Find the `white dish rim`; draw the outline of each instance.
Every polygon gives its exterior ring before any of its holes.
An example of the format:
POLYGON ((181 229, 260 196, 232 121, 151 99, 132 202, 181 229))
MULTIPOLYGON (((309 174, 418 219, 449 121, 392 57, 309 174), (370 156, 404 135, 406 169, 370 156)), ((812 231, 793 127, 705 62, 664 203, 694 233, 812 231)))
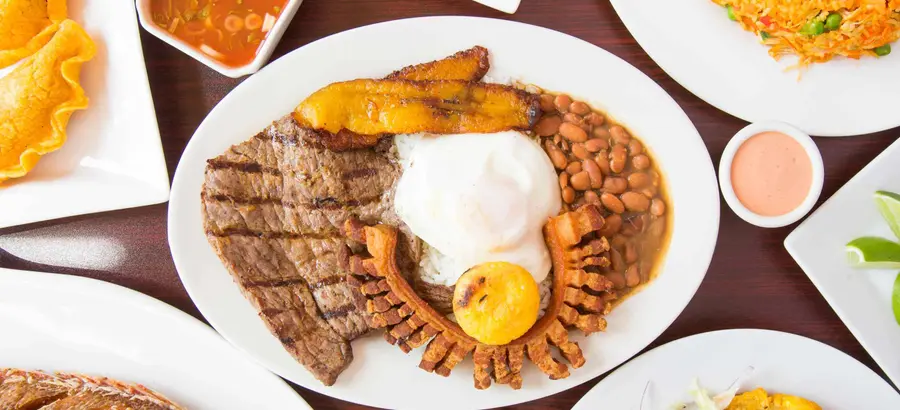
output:
POLYGON ((219 73, 232 78, 237 78, 255 73, 265 65, 268 61, 303 0, 289 0, 281 14, 268 34, 253 60, 246 65, 235 67, 226 65, 187 44, 167 31, 162 29, 153 22, 149 11, 150 3, 155 0, 135 0, 140 24, 147 32, 219 73))
POLYGON ((821 194, 824 181, 824 166, 820 151, 810 136, 797 128, 783 122, 775 121, 766 121, 749 124, 733 136, 726 146, 720 160, 719 169, 719 179, 720 189, 727 204, 741 219, 754 225, 765 228, 774 228, 789 225, 804 217, 813 207, 821 194), (760 133, 770 131, 780 132, 790 137, 796 141, 803 147, 811 162, 812 168, 812 181, 807 195, 798 207, 784 215, 774 216, 766 216, 760 215, 750 210, 740 202, 735 193, 731 179, 731 168, 736 153, 742 144, 750 138, 760 133))
MULTIPOLYGON (((162 301, 133 289, 102 280, 81 276, 57 273, 32 271, 4 268, 0 268, 0 277, 4 277, 2 282, 33 284, 42 288, 66 289, 83 298, 86 293, 94 292, 119 301, 131 301, 129 308, 145 311, 147 315, 157 315, 182 327, 194 329, 198 337, 208 338, 211 343, 220 344, 234 353, 229 356, 242 361, 259 373, 258 377, 267 379, 286 395, 296 399, 294 404, 303 406, 299 409, 312 409, 302 396, 285 381, 244 355, 225 340, 211 327, 183 311, 162 301)), ((27 370, 40 370, 52 372, 62 369, 44 369, 32 368, 27 370)))

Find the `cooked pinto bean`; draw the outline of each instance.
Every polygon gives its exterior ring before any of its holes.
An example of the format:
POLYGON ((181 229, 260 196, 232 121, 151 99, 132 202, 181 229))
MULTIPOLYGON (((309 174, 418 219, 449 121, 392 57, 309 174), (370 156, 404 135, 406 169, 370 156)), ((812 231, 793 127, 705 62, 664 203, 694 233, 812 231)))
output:
POLYGON ((626 149, 624 145, 613 145, 610 155, 610 168, 613 172, 617 173, 621 173, 625 168, 627 164, 627 154, 626 149))
POLYGON ((635 189, 639 189, 652 184, 652 179, 648 174, 641 172, 635 172, 630 174, 627 178, 628 182, 630 188, 635 189))
POLYGON ((609 127, 609 132, 614 142, 618 144, 626 144, 626 145, 630 142, 631 138, 625 130, 624 128, 618 125, 613 126, 609 127))
POLYGON ((568 162, 566 156, 559 147, 553 144, 548 141, 545 145, 548 155, 555 168, 560 169, 564 169, 568 162))
POLYGON ((631 156, 639 155, 643 153, 643 147, 642 143, 638 140, 636 139, 632 139, 628 144, 628 150, 631 156))
POLYGON ((576 161, 572 161, 567 165, 565 169, 569 174, 573 175, 577 173, 582 171, 582 167, 581 162, 576 161))
POLYGON ((585 121, 589 124, 595 127, 600 127, 605 122, 605 118, 603 115, 596 112, 591 112, 585 116, 585 121))
POLYGON ((573 188, 571 187, 567 187, 562 190, 561 194, 563 201, 569 204, 573 203, 575 200, 575 192, 573 188))
POLYGON ((604 175, 611 175, 611 170, 607 151, 602 150, 597 153, 595 157, 595 161, 600 168, 604 175))
POLYGON ((622 201, 614 195, 607 192, 600 195, 601 202, 609 211, 617 214, 621 214, 625 211, 625 207, 622 201))
POLYGON ((644 154, 633 156, 632 160, 632 164, 635 169, 642 170, 646 169, 650 167, 650 160, 648 156, 644 154))
POLYGON ((646 212, 650 205, 650 199, 642 194, 632 191, 623 194, 619 197, 625 206, 625 208, 632 212, 646 212))
POLYGON ((587 172, 590 178, 591 186, 592 188, 597 189, 601 188, 603 183, 603 176, 602 172, 596 162, 592 158, 587 158, 582 161, 582 166, 583 170, 587 172))
POLYGON ((587 141, 587 133, 578 125, 566 122, 564 122, 560 125, 559 132, 564 138, 570 141, 575 142, 583 142, 587 141))
POLYGON ((600 229, 599 234, 604 237, 609 238, 618 233, 622 226, 623 221, 620 215, 616 214, 613 214, 606 217, 605 220, 604 226, 600 229))
POLYGON ((625 259, 627 263, 632 263, 636 262, 638 258, 638 254, 635 246, 633 242, 629 241, 630 242, 626 242, 624 254, 625 254, 625 259))
POLYGON ((610 254, 611 267, 614 271, 622 272, 628 267, 625 263, 624 259, 619 251, 615 248, 611 248, 609 252, 610 254))
POLYGON ((605 177, 603 184, 603 190, 609 193, 614 194, 620 194, 625 192, 627 188, 627 183, 625 179, 621 177, 605 177))
POLYGON ((560 94, 555 97, 554 102, 555 107, 558 112, 564 113, 568 112, 570 104, 572 103, 572 99, 568 95, 560 94))
POLYGON ((639 192, 641 193, 647 197, 652 199, 653 198, 657 196, 658 190, 655 186, 651 185, 645 187, 640 189, 639 192))
POLYGON ((563 172, 559 174, 559 181, 560 189, 564 189, 569 186, 569 174, 565 172, 563 172))
POLYGON ((665 202, 659 198, 654 198, 651 202, 649 212, 650 210, 651 215, 657 216, 657 217, 661 216, 665 214, 666 206, 665 202))
POLYGON ((592 131, 592 136, 599 139, 608 140, 610 139, 610 135, 609 131, 605 128, 601 127, 595 127, 592 131))
POLYGON ((597 193, 589 190, 585 192, 583 197, 587 203, 594 204, 601 204, 600 199, 597 193))
POLYGON ((626 285, 626 281, 625 277, 623 273, 614 271, 604 273, 604 276, 612 282, 613 288, 619 290, 624 289, 626 285))
POLYGON ((597 138, 593 138, 585 142, 585 147, 591 152, 599 152, 600 150, 609 149, 609 143, 604 139, 597 138))
POLYGON ((571 186, 575 189, 580 191, 584 191, 590 188, 591 181, 587 172, 583 171, 578 173, 571 176, 570 181, 571 186))
POLYGON ((626 243, 628 243, 628 238, 621 235, 616 235, 609 241, 610 247, 615 249, 622 253, 624 252, 626 243))
POLYGON ((584 122, 584 121, 582 117, 574 113, 571 112, 567 113, 563 116, 563 121, 566 122, 572 123, 581 126, 584 122))
POLYGON ((575 157, 582 160, 590 159, 592 157, 592 153, 585 148, 584 144, 577 143, 572 145, 572 152, 575 157))
POLYGON ((536 134, 541 137, 550 136, 556 134, 559 130, 562 121, 559 117, 554 115, 555 116, 545 116, 539 120, 536 124, 533 129, 536 134))
POLYGON ((625 272, 626 286, 631 287, 637 286, 641 283, 641 279, 639 271, 636 264, 631 264, 626 270, 625 272))
POLYGON ((556 107, 554 102, 555 96, 548 94, 544 94, 540 96, 540 104, 542 111, 548 113, 556 111, 556 107))
POLYGON ((585 103, 580 101, 573 101, 569 107, 569 111, 582 116, 589 114, 591 112, 591 108, 585 103))

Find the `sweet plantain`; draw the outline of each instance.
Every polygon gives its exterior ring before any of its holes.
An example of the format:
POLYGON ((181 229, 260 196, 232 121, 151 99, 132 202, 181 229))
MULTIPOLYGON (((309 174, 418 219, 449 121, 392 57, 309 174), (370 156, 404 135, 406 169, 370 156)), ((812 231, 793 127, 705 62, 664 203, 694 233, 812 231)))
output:
POLYGON ((490 68, 487 48, 476 46, 462 51, 443 59, 421 64, 406 67, 392 73, 385 78, 390 79, 404 79, 416 81, 441 80, 455 80, 480 81, 490 68))
POLYGON ((293 116, 300 126, 335 134, 341 131, 367 135, 394 134, 427 132, 437 134, 478 133, 491 133, 513 129, 526 130, 532 127, 540 113, 539 97, 509 86, 454 80, 425 81, 360 79, 351 81, 334 83, 319 90, 305 100, 295 109, 293 116))

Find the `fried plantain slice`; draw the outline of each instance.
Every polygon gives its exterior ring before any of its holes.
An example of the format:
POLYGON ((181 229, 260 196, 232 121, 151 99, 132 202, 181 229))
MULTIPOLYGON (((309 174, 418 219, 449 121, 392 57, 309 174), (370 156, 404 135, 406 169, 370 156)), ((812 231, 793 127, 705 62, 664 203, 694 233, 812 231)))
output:
POLYGON ((480 81, 490 68, 488 50, 480 46, 475 46, 469 49, 461 51, 443 59, 421 64, 405 67, 388 75, 385 79, 404 79, 416 81, 443 80, 453 80, 480 81))
POLYGON ((513 129, 526 130, 531 128, 540 113, 539 97, 505 85, 478 83, 455 80, 423 81, 362 79, 345 82, 334 83, 312 94, 295 109, 293 116, 301 126, 336 134, 342 130, 366 135, 414 133, 424 132, 438 134, 477 133, 491 133, 513 129))

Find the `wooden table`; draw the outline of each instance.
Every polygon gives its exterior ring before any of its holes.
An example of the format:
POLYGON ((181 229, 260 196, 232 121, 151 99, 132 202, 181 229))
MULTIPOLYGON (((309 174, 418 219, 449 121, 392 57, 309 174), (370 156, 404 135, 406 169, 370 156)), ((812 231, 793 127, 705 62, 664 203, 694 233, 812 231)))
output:
MULTIPOLYGON (((883 375, 782 246, 782 241, 793 227, 770 229, 755 228, 739 219, 723 202, 719 242, 706 279, 690 304, 669 329, 651 347, 697 333, 720 329, 753 327, 786 331, 817 339, 846 352, 883 375)), ((607 0, 524 0, 519 12, 510 17, 467 0, 305 0, 275 52, 275 58, 322 37, 356 27, 394 19, 434 15, 468 15, 509 19, 551 28, 582 38, 623 58, 657 81, 684 109, 699 130, 716 165, 728 139, 746 123, 709 106, 673 81, 646 55, 629 34, 607 0)), ((54 272, 85 276, 120 284, 165 301, 203 320, 182 286, 169 253, 166 230, 166 204, 71 218, 0 230, 0 267, 54 272)), ((174 174, 179 158, 192 133, 214 105, 242 81, 223 77, 142 31, 143 47, 170 176, 174 174)), ((817 139, 825 163, 826 175, 822 198, 827 198, 900 135, 900 131, 893 130, 872 135, 845 139, 817 139)), ((573 389, 517 407, 522 409, 571 408, 600 378, 573 389)), ((302 396, 316 409, 364 408, 296 387, 302 396)), ((553 45, 535 45, 537 56, 539 48, 553 45)))

